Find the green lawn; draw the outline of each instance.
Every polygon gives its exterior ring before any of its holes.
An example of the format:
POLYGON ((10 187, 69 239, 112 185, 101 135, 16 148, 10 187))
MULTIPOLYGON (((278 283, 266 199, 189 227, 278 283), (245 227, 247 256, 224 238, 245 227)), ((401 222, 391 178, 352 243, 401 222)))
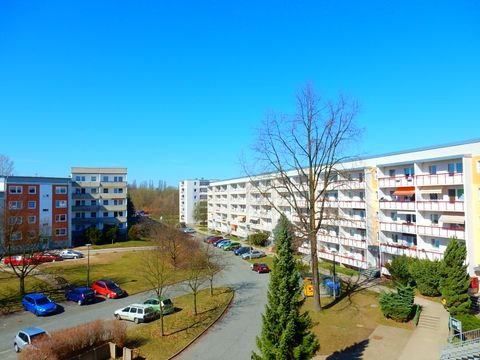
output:
POLYGON ((197 298, 197 315, 193 315, 193 299, 192 295, 186 295, 172 299, 177 310, 175 313, 165 316, 164 321, 165 336, 161 337, 160 325, 160 321, 157 320, 151 323, 135 325, 128 329, 128 333, 127 346, 136 348, 142 357, 149 359, 156 360, 168 359, 173 355, 185 347, 195 338, 206 330, 223 312, 230 303, 235 293, 229 288, 214 289, 214 295, 210 296, 208 289, 200 292, 197 298))
POLYGON ((130 240, 128 241, 119 242, 115 242, 112 244, 94 245, 93 244, 92 249, 103 249, 114 248, 131 247, 135 247, 148 246, 152 243, 148 240, 130 240))

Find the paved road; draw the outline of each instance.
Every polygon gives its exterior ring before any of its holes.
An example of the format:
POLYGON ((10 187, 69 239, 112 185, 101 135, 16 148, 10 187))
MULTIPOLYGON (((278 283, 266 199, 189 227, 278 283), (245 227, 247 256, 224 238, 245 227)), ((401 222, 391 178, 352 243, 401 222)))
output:
MULTIPOLYGON (((179 359, 226 359, 249 359, 251 350, 255 348, 255 338, 261 327, 261 316, 266 300, 266 292, 269 274, 258 274, 251 271, 248 263, 228 252, 224 254, 228 260, 228 265, 217 277, 215 281, 217 286, 229 285, 235 288, 236 294, 231 308, 223 319, 203 336, 187 351, 180 355, 179 359)), ((13 348, 13 338, 19 329, 28 326, 39 326, 49 331, 75 326, 90 321, 98 319, 113 319, 113 311, 131 303, 140 301, 150 296, 153 292, 146 292, 119 299, 104 300, 99 298, 99 302, 90 305, 80 306, 73 302, 65 302, 61 304, 65 311, 55 315, 39 318, 28 312, 20 312, 5 316, 0 316, 0 359, 8 360, 17 358, 13 348)), ((185 286, 179 285, 168 289, 167 293, 172 298, 189 292, 185 286)), ((119 249, 110 249, 111 252, 119 249)))

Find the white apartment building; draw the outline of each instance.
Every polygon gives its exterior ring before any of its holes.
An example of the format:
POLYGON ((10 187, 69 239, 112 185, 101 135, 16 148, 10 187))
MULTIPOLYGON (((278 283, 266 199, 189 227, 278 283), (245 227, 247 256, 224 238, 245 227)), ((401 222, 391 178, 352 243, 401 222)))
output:
MULTIPOLYGON (((480 140, 445 145, 383 155, 341 164, 341 174, 329 188, 326 200, 325 218, 321 231, 317 237, 319 258, 332 261, 335 255, 335 261, 356 269, 379 267, 385 272, 385 264, 397 256, 404 254, 411 257, 431 259, 441 259, 450 238, 455 237, 466 242, 468 269, 472 276, 480 267, 480 140)), ((275 190, 267 190, 275 179, 275 174, 264 174, 251 179, 247 177, 213 182, 209 185, 208 198, 208 229, 244 237, 255 231, 271 231, 278 221, 279 213, 275 208, 286 214, 293 223, 299 220, 294 210, 275 190), (268 200, 264 195, 266 189, 268 200)), ((311 251, 306 242, 299 250, 307 255, 311 251)), ((292 179, 297 174, 291 172, 292 179)))
POLYGON ((179 221, 188 224, 195 224, 196 222, 193 215, 194 214, 194 210, 198 203, 202 201, 207 201, 207 197, 208 187, 211 181, 212 180, 198 179, 191 180, 184 180, 179 182, 179 221))
POLYGON ((80 244, 83 240, 83 233, 89 227, 94 226, 101 230, 106 226, 118 226, 121 234, 125 234, 127 230, 127 168, 104 168, 72 167, 71 171, 72 177, 72 236, 75 244, 80 244))

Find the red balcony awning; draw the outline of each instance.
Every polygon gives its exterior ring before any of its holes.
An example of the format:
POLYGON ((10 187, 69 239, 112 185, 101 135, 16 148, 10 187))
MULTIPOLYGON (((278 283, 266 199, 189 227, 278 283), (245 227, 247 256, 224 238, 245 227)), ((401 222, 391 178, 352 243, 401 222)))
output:
POLYGON ((400 196, 411 196, 415 194, 415 187, 398 187, 393 194, 393 195, 400 196))

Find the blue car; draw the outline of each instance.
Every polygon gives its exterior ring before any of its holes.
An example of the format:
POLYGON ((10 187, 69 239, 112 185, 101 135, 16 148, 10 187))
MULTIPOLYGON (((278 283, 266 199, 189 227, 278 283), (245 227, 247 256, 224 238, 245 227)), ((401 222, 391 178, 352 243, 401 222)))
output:
POLYGON ((24 309, 31 312, 37 316, 42 316, 51 314, 57 312, 57 304, 55 303, 49 298, 45 295, 40 293, 31 293, 23 297, 21 301, 24 309))
POLYGON ((94 292, 91 288, 87 287, 76 287, 70 289, 66 291, 65 295, 66 299, 76 302, 80 305, 82 305, 95 302, 96 297, 94 292))
POLYGON ((220 247, 224 244, 228 242, 230 242, 232 241, 227 239, 223 239, 219 241, 214 243, 214 246, 219 247, 220 247))

